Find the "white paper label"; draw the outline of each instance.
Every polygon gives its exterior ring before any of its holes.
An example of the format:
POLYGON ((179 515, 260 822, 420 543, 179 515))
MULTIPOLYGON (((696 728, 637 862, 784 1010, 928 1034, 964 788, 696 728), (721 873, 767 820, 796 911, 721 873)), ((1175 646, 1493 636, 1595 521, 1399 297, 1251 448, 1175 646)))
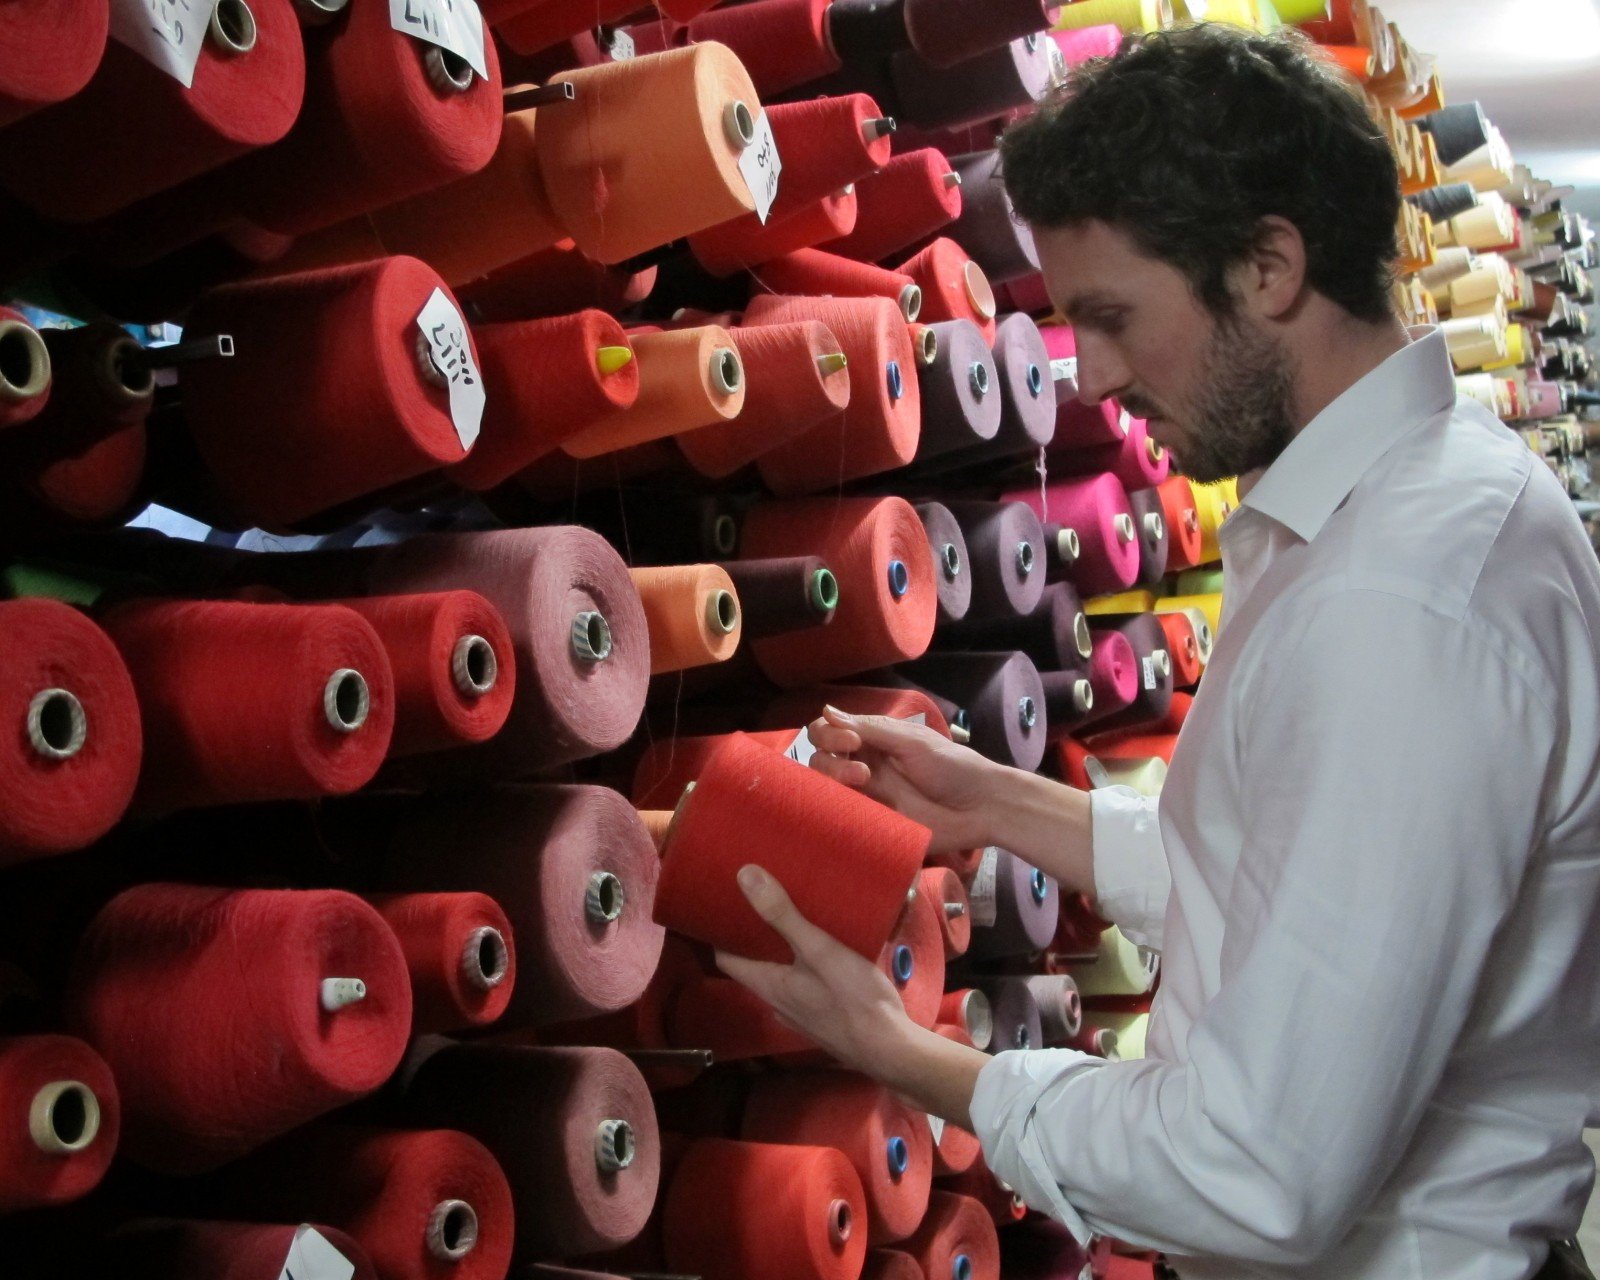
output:
POLYGON ((186 87, 192 87, 195 69, 217 0, 112 0, 110 12, 110 35, 186 87))
POLYGON ((803 765, 808 765, 816 750, 809 737, 807 728, 802 728, 784 754, 789 758, 803 765))
POLYGON ((943 1118, 929 1113, 928 1118, 935 1145, 939 1144, 942 1140, 946 1122, 943 1118))
POLYGON ((968 889, 969 905, 973 925, 979 927, 993 927, 997 918, 997 889, 998 847, 990 846, 985 849, 976 872, 968 889))
POLYGON ((1078 361, 1076 356, 1053 359, 1050 363, 1052 381, 1061 381, 1065 380, 1076 382, 1078 369, 1078 361))
POLYGON ((397 31, 435 45, 459 56, 468 62, 480 78, 488 79, 483 18, 475 0, 389 0, 391 26, 397 31))
POLYGON ((1093 756, 1086 756, 1084 760, 1084 770, 1093 788, 1098 789, 1112 785, 1113 781, 1109 773, 1097 758, 1093 756))
POLYGON ((755 201, 755 209, 761 222, 765 224, 778 189, 781 162, 769 122, 763 110, 756 118, 754 141, 742 151, 739 161, 739 168, 755 201))
POLYGON ((609 49, 610 56, 614 61, 629 60, 637 56, 636 44, 630 33, 620 29, 611 34, 609 49))
POLYGON ((434 366, 448 380, 451 417, 462 446, 469 449, 478 437, 486 398, 481 375, 474 360, 464 319, 444 291, 436 287, 418 317, 418 327, 426 337, 434 366))
POLYGON ((1121 434, 1125 436, 1129 434, 1131 430, 1132 416, 1126 409, 1122 409, 1119 416, 1118 427, 1121 434))
POLYGON ((351 1280, 355 1270, 354 1264, 347 1259, 323 1236, 310 1226, 304 1224, 298 1228, 278 1280, 351 1280))
POLYGON ((1156 670, 1154 655, 1146 655, 1142 660, 1144 688, 1148 691, 1154 691, 1158 685, 1158 676, 1156 670))

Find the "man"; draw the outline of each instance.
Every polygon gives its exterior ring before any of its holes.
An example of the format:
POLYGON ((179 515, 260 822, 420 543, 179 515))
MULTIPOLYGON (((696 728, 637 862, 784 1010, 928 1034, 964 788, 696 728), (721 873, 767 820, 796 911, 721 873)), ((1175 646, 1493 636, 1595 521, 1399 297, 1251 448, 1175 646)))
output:
POLYGON ((995 1173, 1081 1238, 1095 1231, 1166 1252, 1184 1280, 1288 1276, 1326 1280, 1508 1280, 1584 1273, 1551 1244, 1573 1234, 1594 1175, 1580 1131, 1600 1110, 1600 570, 1561 487, 1516 436, 1455 392, 1446 345, 1436 330, 1404 331, 1387 302, 1398 198, 1394 161, 1362 105, 1301 41, 1202 26, 1128 42, 1116 57, 1085 68, 1002 144, 1006 180, 1018 211, 1035 229, 1051 297, 1076 328, 1082 399, 1118 398, 1198 481, 1240 473, 1242 502, 1223 530, 1226 621, 1157 805, 1120 788, 1084 794, 994 765, 920 727, 828 713, 812 727, 816 767, 929 825, 938 850, 1000 843, 1054 876, 1164 958, 1145 1060, 1110 1063, 1065 1049, 981 1055, 910 1024, 887 978, 799 917, 779 886, 755 866, 740 872, 750 901, 794 945, 795 965, 720 962, 843 1062, 977 1133, 995 1173))

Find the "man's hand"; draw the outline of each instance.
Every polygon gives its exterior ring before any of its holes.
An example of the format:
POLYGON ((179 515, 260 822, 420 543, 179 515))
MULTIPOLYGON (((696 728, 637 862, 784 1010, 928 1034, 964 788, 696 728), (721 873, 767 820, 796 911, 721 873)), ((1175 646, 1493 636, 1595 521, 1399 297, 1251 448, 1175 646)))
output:
POLYGON ((1001 845, 1058 880, 1066 893, 1094 893, 1092 818, 1088 794, 1041 776, 998 764, 924 726, 883 716, 851 716, 827 706, 822 717, 807 726, 815 751, 810 765, 840 782, 858 789, 932 830, 931 852, 943 853, 991 845, 1001 845))
POLYGON ((969 1106, 977 1078, 988 1057, 981 1052, 953 1042, 912 1022, 889 978, 874 965, 805 919, 779 883, 760 868, 749 864, 739 871, 739 884, 756 912, 786 940, 796 957, 792 966, 759 961, 717 952, 718 967, 769 1003, 783 1022, 802 1032, 843 1066, 868 1075, 909 1099, 916 1106, 970 1129, 969 1106))
POLYGON ((991 844, 985 810, 996 802, 995 783, 1005 770, 969 748, 955 744, 932 728, 884 716, 851 716, 830 706, 807 730, 816 751, 810 766, 842 783, 857 788, 933 831, 932 852, 944 853, 991 844))
POLYGON ((744 866, 739 873, 739 884, 756 912, 790 945, 796 959, 792 965, 763 962, 718 952, 715 958, 720 969, 763 998, 786 1024, 802 1032, 845 1066, 864 1071, 913 1026, 889 977, 870 962, 804 918, 778 881, 756 866, 744 866))

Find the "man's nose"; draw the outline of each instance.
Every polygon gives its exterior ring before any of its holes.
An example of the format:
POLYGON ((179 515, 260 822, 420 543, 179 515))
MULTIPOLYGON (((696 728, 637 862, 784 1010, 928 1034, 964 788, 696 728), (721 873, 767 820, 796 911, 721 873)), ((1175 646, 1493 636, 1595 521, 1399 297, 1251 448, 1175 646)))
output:
POLYGON ((1094 340, 1085 340, 1080 331, 1077 348, 1077 380, 1079 401, 1091 407, 1113 397, 1126 388, 1130 380, 1127 368, 1108 347, 1105 343, 1094 340))

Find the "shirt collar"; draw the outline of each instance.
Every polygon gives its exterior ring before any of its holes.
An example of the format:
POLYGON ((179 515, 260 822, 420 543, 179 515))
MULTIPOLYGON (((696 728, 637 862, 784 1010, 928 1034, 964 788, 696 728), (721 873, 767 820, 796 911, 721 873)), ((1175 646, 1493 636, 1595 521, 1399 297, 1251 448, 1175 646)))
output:
POLYGON ((1409 328, 1410 342, 1348 388, 1306 425, 1267 469, 1241 502, 1282 524, 1309 543, 1366 472, 1404 433, 1451 407, 1457 391, 1445 337, 1435 325, 1409 328))

